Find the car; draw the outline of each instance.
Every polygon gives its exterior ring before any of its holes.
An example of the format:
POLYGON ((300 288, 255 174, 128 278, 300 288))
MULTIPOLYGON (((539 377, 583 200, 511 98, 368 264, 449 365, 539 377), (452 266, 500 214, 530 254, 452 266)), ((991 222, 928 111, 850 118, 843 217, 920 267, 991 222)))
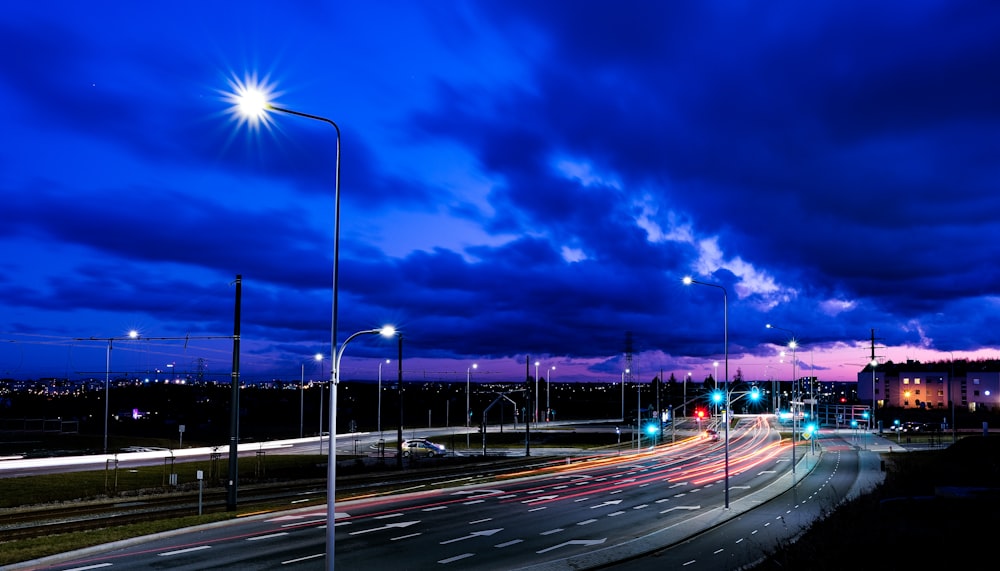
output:
POLYGON ((924 423, 908 421, 902 424, 901 432, 906 433, 917 433, 926 431, 926 427, 924 423))
POLYGON ((403 441, 402 448, 402 453, 404 457, 432 457, 445 455, 448 452, 445 446, 430 441, 426 439, 412 439, 403 441))
POLYGON ((706 430, 705 434, 710 440, 714 441, 718 441, 720 438, 718 431, 713 429, 708 429, 710 430, 706 430))

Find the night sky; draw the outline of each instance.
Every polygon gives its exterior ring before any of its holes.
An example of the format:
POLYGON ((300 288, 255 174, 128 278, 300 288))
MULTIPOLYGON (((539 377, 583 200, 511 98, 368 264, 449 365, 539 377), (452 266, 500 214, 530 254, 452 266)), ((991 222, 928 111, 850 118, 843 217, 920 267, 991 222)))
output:
MULTIPOLYGON (((630 331, 636 381, 659 375, 705 379, 724 358, 728 336, 729 373, 756 379, 791 377, 791 356, 778 353, 794 335, 798 373, 829 381, 852 380, 870 358, 872 330, 882 360, 997 357, 1000 283, 1000 3, 986 1, 630 2, 504 0, 493 2, 21 2, 6 4, 0 24, 0 99, 4 112, 0 184, 0 376, 22 378, 201 369, 229 378, 237 275, 242 275, 240 374, 249 379, 329 375, 336 131, 327 123, 275 112, 256 124, 234 114, 231 92, 242 85, 269 89, 277 106, 332 119, 342 131, 338 343, 353 332, 393 323, 403 334, 406 377, 463 380, 476 362, 475 379, 524 379, 525 369, 559 381, 620 379, 630 331), (140 341, 115 340, 110 366, 106 342, 135 328, 140 341), (685 275, 717 287, 682 284, 685 275)), ((375 379, 379 363, 396 359, 397 342, 367 335, 347 345, 341 378, 375 379)))

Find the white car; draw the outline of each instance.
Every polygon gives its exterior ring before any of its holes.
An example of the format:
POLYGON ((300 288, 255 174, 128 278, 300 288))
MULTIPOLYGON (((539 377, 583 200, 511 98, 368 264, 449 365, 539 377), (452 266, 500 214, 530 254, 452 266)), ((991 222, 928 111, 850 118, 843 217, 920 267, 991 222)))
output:
POLYGON ((446 454, 447 450, 445 446, 435 443, 425 439, 411 439, 403 442, 402 447, 402 453, 405 458, 410 456, 417 457, 423 456, 430 457, 441 456, 446 454))

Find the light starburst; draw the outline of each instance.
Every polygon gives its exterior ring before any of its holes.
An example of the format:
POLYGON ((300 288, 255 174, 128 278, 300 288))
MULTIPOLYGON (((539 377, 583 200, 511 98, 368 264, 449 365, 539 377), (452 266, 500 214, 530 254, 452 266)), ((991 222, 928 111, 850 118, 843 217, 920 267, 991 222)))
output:
POLYGON ((229 90, 222 92, 225 101, 230 104, 229 113, 232 119, 236 121, 239 127, 246 126, 249 130, 256 131, 262 126, 269 130, 274 124, 269 112, 273 100, 280 96, 281 92, 276 91, 276 86, 267 77, 259 78, 255 72, 242 78, 234 76, 228 80, 229 90))

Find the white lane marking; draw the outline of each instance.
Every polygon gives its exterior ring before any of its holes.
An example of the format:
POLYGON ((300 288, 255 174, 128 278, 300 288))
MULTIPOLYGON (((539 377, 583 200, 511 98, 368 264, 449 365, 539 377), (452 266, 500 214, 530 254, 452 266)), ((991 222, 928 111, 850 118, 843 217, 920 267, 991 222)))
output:
POLYGON ((157 555, 162 557, 165 556, 169 556, 187 553, 198 551, 206 549, 210 549, 210 546, 206 545, 194 547, 178 550, 159 553, 157 555))
POLYGON ((248 541, 254 541, 266 539, 270 539, 283 536, 288 535, 288 532, 278 532, 280 533, 275 533, 259 536, 249 537, 245 539, 248 541))
POLYGON ((382 527, 377 528, 373 528, 351 532, 350 531, 350 535, 357 535, 371 532, 384 530, 394 528, 403 528, 419 523, 419 521, 411 521, 407 522, 403 522, 395 523, 388 524, 382 527))
POLYGON ((100 564, 92 565, 83 567, 79 567, 65 570, 68 571, 84 571, 92 569, 96 569, 113 565, 110 563, 102 563, 100 564))
POLYGON ((486 536, 490 536, 495 534, 503 530, 503 528, 496 528, 496 529, 477 531, 465 536, 439 542, 440 545, 444 545, 478 537, 486 536))
POLYGON ((307 556, 285 561, 282 562, 282 565, 299 563, 300 562, 318 558, 321 557, 325 557, 326 553, 319 553, 313 555, 307 556))
POLYGON ((660 512, 660 514, 668 513, 668 512, 676 510, 696 510, 702 507, 698 505, 696 506, 678 506, 666 509, 660 512))
POLYGON ((610 505, 616 505, 620 504, 623 500, 610 500, 602 503, 593 506, 592 505, 590 509, 594 509, 607 506, 610 505))
POLYGON ((470 557, 475 555, 471 553, 466 553, 459 555, 446 559, 440 560, 437 562, 443 564, 448 564, 457 561, 470 557))
POLYGON ((527 504, 537 502, 555 499, 559 496, 557 495, 547 495, 545 496, 540 496, 524 500, 523 499, 521 503, 527 504))
POLYGON ((589 546, 603 544, 607 538, 603 538, 598 540, 573 540, 562 543, 542 550, 536 551, 536 554, 540 554, 567 546, 578 545, 589 546))
POLYGON ((518 544, 519 543, 523 542, 523 540, 521 539, 517 539, 509 541, 503 543, 497 544, 494 547, 498 548, 502 548, 518 544))

